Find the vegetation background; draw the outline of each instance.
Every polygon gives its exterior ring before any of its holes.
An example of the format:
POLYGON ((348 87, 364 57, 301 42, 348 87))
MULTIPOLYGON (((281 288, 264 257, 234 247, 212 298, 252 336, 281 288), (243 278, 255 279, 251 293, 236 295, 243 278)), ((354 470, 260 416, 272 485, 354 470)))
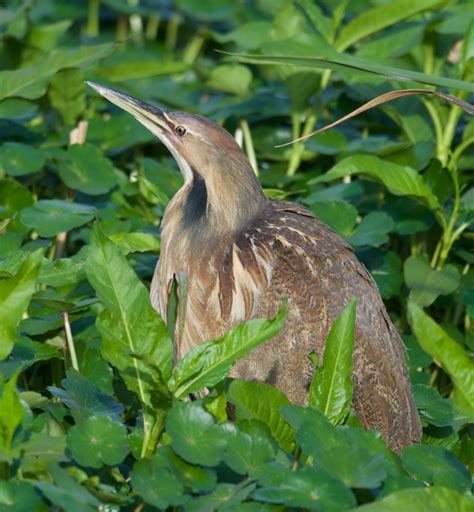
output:
MULTIPOLYGON (((274 148, 342 116, 383 92, 409 87, 439 88, 466 100, 474 91, 474 5, 473 1, 397 0, 319 1, 301 0, 75 0, 0 0, 0 461, 0 509, 16 511, 67 510, 204 510, 262 511, 295 508, 324 511, 358 508, 365 511, 474 511, 471 492, 474 451, 474 257, 473 248, 474 196, 474 120, 457 107, 430 96, 403 98, 377 108, 307 142, 274 148), (90 79, 169 109, 198 112, 223 124, 243 145, 268 195, 302 203, 348 240, 373 275, 405 343, 412 382, 424 429, 422 445, 407 447, 399 456, 390 452, 376 433, 362 430, 347 409, 351 392, 350 379, 341 378, 336 391, 324 381, 314 383, 328 394, 307 409, 291 406, 281 392, 261 384, 225 380, 233 360, 278 331, 284 322, 284 308, 275 319, 249 322, 216 342, 206 343, 172 371, 172 351, 167 328, 150 307, 147 289, 159 252, 159 223, 165 206, 182 181, 171 156, 136 120, 107 103, 83 83, 90 79), (206 385, 211 392, 204 400, 187 401, 183 398, 206 385), (236 405, 237 422, 226 422, 226 400, 236 405)), ((321 363, 331 375, 347 376, 347 365, 329 355, 321 363)), ((336 328, 330 341, 350 360, 352 336, 338 337, 336 328)), ((351 311, 346 310, 339 322, 350 327, 351 311)))

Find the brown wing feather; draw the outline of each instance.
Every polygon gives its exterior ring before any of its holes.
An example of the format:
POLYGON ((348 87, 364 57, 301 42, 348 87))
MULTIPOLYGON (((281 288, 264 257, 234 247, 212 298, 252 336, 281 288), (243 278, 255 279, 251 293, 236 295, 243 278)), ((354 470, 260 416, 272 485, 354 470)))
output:
POLYGON ((273 203, 273 208, 262 221, 261 231, 245 234, 270 249, 273 270, 270 284, 260 300, 257 316, 268 316, 274 314, 284 298, 288 297, 290 304, 288 320, 284 331, 277 337, 254 350, 248 358, 237 363, 233 374, 248 379, 266 380, 279 387, 296 403, 305 403, 313 371, 307 355, 313 350, 322 357, 326 337, 332 323, 353 296, 358 298, 353 380, 354 386, 354 408, 365 427, 379 430, 393 449, 399 450, 405 445, 420 439, 421 429, 407 373, 402 342, 387 314, 376 285, 368 272, 351 251, 347 243, 305 209, 296 205, 284 203, 273 203))

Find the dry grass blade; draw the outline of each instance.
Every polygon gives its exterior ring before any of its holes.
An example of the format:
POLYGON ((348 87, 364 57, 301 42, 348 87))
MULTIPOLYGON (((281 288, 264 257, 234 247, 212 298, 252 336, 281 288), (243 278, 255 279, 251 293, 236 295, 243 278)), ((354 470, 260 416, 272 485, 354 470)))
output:
POLYGON ((331 123, 308 134, 283 144, 278 145, 275 147, 283 147, 292 144, 296 142, 303 141, 313 136, 333 128, 358 115, 379 105, 398 98, 412 95, 423 94, 433 95, 441 98, 449 102, 457 105, 470 115, 474 115, 474 106, 454 96, 436 91, 432 91, 424 89, 407 89, 403 90, 397 90, 382 94, 371 100, 345 116, 331 123))

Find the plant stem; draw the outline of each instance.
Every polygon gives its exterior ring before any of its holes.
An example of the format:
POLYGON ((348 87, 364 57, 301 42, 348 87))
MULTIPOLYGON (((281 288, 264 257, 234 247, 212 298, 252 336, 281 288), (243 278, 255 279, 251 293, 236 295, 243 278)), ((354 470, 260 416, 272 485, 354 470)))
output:
POLYGON ((152 41, 156 39, 158 31, 160 21, 160 17, 158 13, 156 14, 152 14, 148 19, 145 32, 145 36, 148 41, 152 41))
MULTIPOLYGON (((301 135, 300 136, 301 118, 299 114, 293 114, 292 119, 293 131, 292 135, 294 139, 306 135, 310 133, 316 121, 316 116, 313 114, 309 114, 306 119, 301 135)), ((292 150, 287 171, 287 176, 293 176, 297 171, 300 166, 304 150, 304 141, 293 143, 292 150)))
POLYGON ((246 152, 251 165, 254 171, 257 176, 259 175, 258 169, 258 165, 257 161, 254 147, 252 137, 248 123, 246 119, 242 119, 240 123, 241 129, 242 129, 243 137, 245 145, 246 152))
POLYGON ((99 34, 99 16, 100 0, 89 0, 88 5, 87 33, 90 37, 97 37, 99 34))
POLYGON ((203 36, 198 34, 190 40, 183 52, 183 61, 188 64, 193 64, 198 57, 203 47, 205 40, 203 36))
POLYGON ((79 371, 79 367, 75 347, 74 342, 70 325, 69 321, 68 312, 64 311, 63 313, 65 330, 68 349, 70 354, 72 367, 77 371, 79 371))
POLYGON ((181 24, 181 16, 178 14, 174 14, 168 21, 166 29, 165 42, 165 47, 168 51, 172 51, 176 48, 179 27, 181 24))

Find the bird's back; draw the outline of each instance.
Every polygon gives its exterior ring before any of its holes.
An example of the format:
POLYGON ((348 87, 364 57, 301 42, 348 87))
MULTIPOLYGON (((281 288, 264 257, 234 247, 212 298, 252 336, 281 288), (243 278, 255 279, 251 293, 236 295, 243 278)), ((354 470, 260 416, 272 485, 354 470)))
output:
POLYGON ((308 355, 313 351, 322 359, 326 336, 334 320, 353 297, 357 297, 356 338, 353 360, 354 410, 365 427, 379 430, 392 448, 398 451, 405 445, 420 440, 421 429, 406 369, 403 344, 387 313, 375 283, 365 268, 357 259, 346 242, 307 210, 295 204, 270 201, 265 211, 237 235, 226 239, 207 253, 203 249, 200 263, 193 257, 193 266, 186 269, 186 255, 176 264, 182 268, 158 268, 154 280, 155 288, 161 288, 161 300, 157 299, 155 290, 155 305, 163 316, 166 300, 166 285, 175 270, 185 270, 190 278, 184 336, 178 351, 180 356, 201 340, 217 338, 234 325, 254 317, 269 317, 275 314, 285 297, 289 300, 288 318, 284 329, 279 335, 253 350, 248 357, 237 362, 230 375, 244 379, 264 381, 279 387, 295 403, 306 404, 309 387, 314 371, 308 355))

